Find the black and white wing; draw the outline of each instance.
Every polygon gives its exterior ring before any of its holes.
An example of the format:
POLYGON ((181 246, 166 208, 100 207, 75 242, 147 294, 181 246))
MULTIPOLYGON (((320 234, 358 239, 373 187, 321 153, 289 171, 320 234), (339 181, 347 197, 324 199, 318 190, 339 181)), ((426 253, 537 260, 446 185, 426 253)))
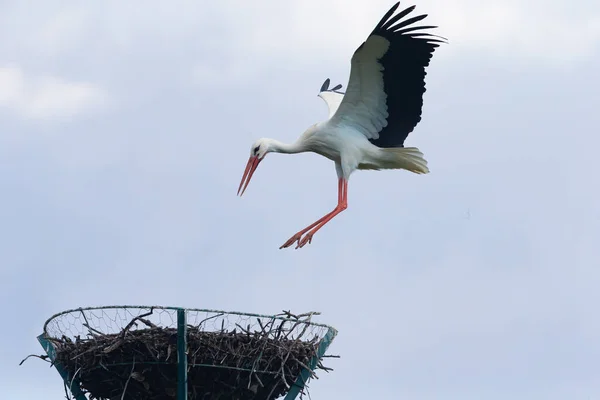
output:
POLYGON ((328 107, 329 111, 329 119, 334 115, 342 101, 344 94, 343 92, 339 91, 343 85, 339 84, 332 88, 329 88, 330 80, 328 77, 323 84, 321 88, 318 96, 323 99, 326 103, 328 107))
POLYGON ((421 15, 399 21, 414 10, 415 6, 409 7, 392 17, 400 3, 398 2, 387 12, 366 40, 355 52, 351 61, 351 72, 346 92, 331 122, 350 125, 363 133, 374 145, 385 148, 390 147, 403 147, 406 138, 420 121, 425 89, 425 69, 429 64, 434 51, 446 39, 422 31, 436 26, 413 26, 428 15, 421 15))

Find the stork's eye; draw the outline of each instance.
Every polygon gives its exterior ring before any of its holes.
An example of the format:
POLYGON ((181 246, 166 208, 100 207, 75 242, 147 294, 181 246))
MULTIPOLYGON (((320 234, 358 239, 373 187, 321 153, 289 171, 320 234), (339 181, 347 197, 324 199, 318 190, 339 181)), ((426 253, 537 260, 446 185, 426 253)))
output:
POLYGON ((260 146, 258 146, 254 148, 254 153, 257 154, 258 154, 258 152, 260 148, 260 146))

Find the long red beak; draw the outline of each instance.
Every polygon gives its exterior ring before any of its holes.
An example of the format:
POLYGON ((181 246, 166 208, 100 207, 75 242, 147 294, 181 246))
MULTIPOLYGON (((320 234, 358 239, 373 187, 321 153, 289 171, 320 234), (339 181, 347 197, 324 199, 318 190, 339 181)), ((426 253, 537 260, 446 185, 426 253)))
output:
POLYGON ((243 195, 251 179, 253 174, 262 160, 255 156, 251 156, 249 159, 246 167, 240 185, 238 189, 238 195, 243 195), (241 189, 241 194, 239 193, 241 189), (243 185, 243 190, 242 188, 243 185))

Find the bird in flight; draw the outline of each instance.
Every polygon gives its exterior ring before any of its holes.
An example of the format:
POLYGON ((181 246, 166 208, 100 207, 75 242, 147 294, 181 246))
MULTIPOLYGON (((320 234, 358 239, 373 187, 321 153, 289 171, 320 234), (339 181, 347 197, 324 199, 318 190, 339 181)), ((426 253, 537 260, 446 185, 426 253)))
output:
POLYGON ((351 70, 346 92, 340 92, 341 84, 329 89, 330 79, 326 80, 322 86, 319 95, 327 104, 329 111, 328 119, 310 126, 294 143, 288 144, 270 138, 261 138, 252 145, 250 155, 237 194, 243 195, 255 171, 267 154, 272 152, 291 154, 306 152, 314 152, 334 161, 338 179, 338 201, 334 210, 295 234, 279 248, 287 248, 296 243, 296 249, 311 243, 314 234, 348 206, 348 179, 355 170, 403 169, 418 174, 428 174, 427 162, 419 149, 415 147, 404 147, 405 140, 421 119, 426 71, 435 50, 442 43, 447 43, 445 38, 423 31, 437 26, 413 26, 428 15, 420 15, 402 20, 414 10, 415 6, 409 7, 393 16, 399 6, 398 1, 383 17, 368 37, 353 54, 351 61, 351 70))

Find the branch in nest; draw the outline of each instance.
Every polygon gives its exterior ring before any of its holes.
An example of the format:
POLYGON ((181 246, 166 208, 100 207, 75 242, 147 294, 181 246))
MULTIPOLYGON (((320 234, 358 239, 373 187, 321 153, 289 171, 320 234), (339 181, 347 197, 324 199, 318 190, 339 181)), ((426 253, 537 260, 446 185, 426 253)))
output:
POLYGON ((124 400, 124 397, 130 380, 133 375, 133 373, 135 366, 135 356, 133 359, 131 370, 126 382, 125 383, 122 395, 121 396, 121 400, 124 400))
POLYGON ((19 364, 20 367, 25 361, 31 357, 35 357, 40 359, 49 363, 51 363, 52 362, 48 360, 49 356, 47 355, 40 355, 30 354, 22 360, 19 364))
POLYGON ((91 335, 91 336, 95 336, 99 335, 100 336, 105 335, 102 332, 92 327, 87 323, 83 323, 82 325, 88 329, 91 335))
POLYGON ((126 334, 129 330, 134 325, 136 321, 141 320, 143 321, 144 318, 153 314, 153 308, 151 308, 149 312, 145 313, 133 318, 125 327, 120 334, 120 338, 124 338, 126 334))

